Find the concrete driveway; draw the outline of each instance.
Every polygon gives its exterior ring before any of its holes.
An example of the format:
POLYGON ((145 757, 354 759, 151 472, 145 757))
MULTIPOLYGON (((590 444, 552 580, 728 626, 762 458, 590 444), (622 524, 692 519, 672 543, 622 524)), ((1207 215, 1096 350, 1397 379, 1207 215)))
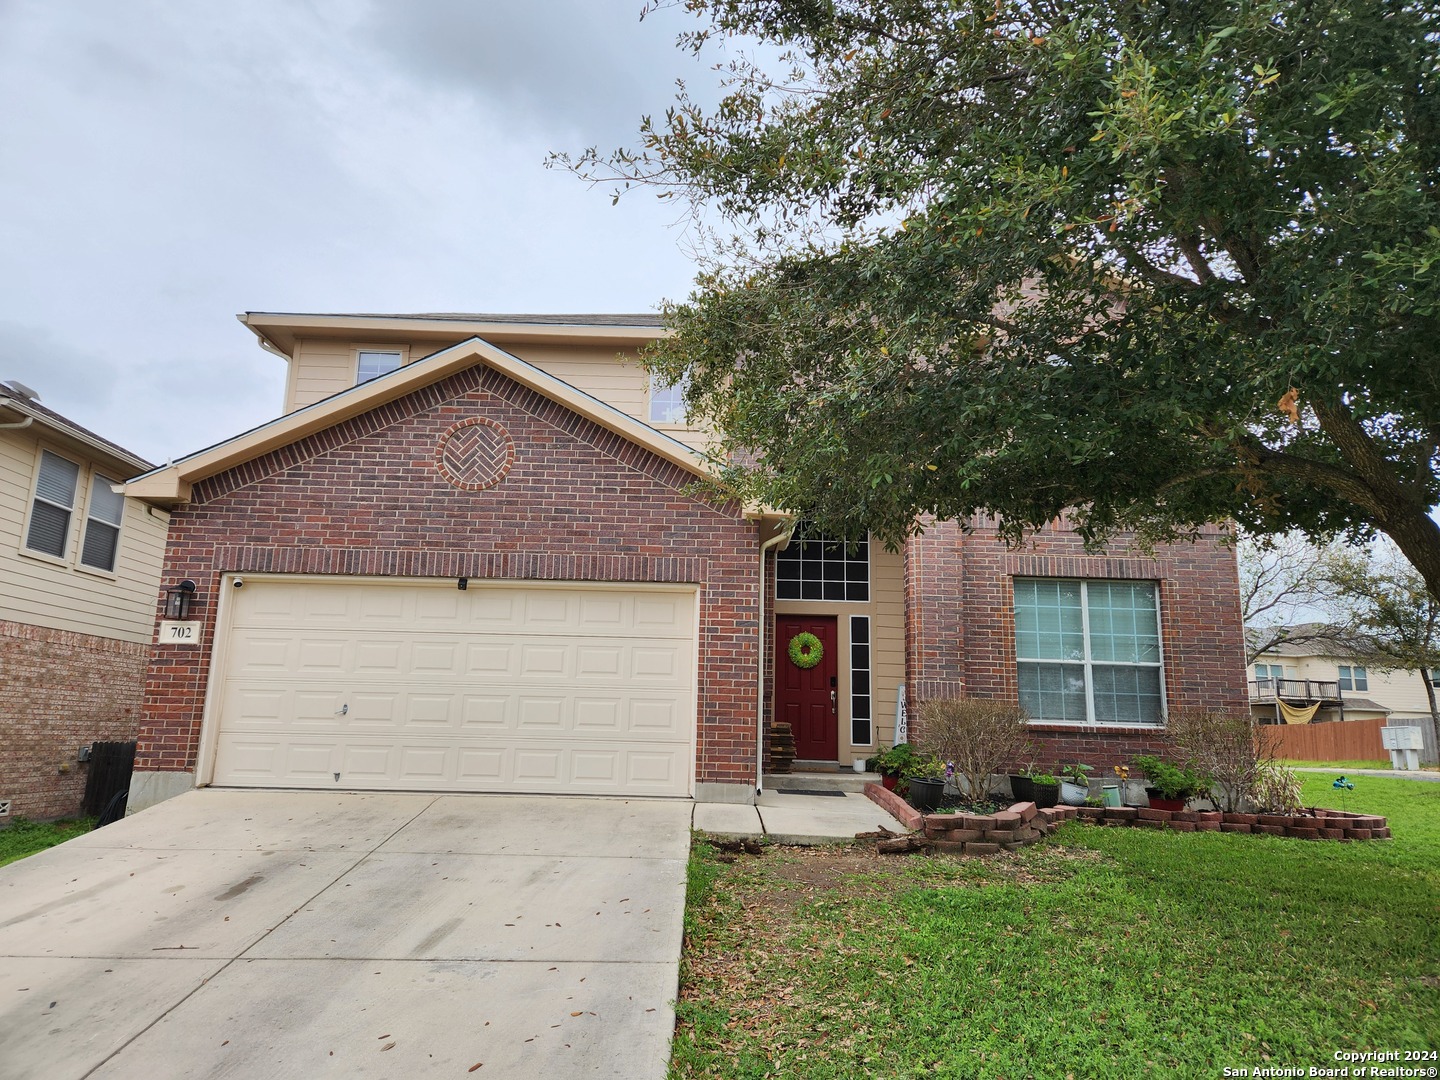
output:
POLYGON ((673 1024, 691 807, 685 801, 200 790, 0 870, 0 1075, 4 1080, 77 1078, 270 1077, 664 1077, 673 1024))

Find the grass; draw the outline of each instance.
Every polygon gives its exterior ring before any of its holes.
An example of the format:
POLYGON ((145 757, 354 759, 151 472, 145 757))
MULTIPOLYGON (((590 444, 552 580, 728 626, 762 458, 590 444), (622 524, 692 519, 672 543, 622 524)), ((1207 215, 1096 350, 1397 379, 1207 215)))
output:
POLYGON ((0 830, 0 866, 13 862, 87 832, 93 828, 94 818, 88 818, 45 823, 33 822, 23 818, 16 818, 9 826, 0 830))
POLYGON ((1334 762, 1324 761, 1287 760, 1283 763, 1292 767, 1331 769, 1339 771, 1359 769, 1369 769, 1388 770, 1392 767, 1389 760, 1351 760, 1334 762))
MULTIPOLYGON (((1434 1048, 1440 1036, 1440 784, 1362 777, 1345 799, 1349 809, 1386 815, 1395 833, 1394 841, 1344 844, 1210 833, 1183 834, 1066 824, 1053 839, 1020 852, 981 860, 875 856, 870 849, 782 849, 722 866, 700 845, 692 860, 706 887, 690 906, 671 1077, 983 1077, 1213 1076, 1226 1067, 1332 1065, 1335 1050, 1434 1048)), ((1341 806, 1329 776, 1305 777, 1306 804, 1341 806)))

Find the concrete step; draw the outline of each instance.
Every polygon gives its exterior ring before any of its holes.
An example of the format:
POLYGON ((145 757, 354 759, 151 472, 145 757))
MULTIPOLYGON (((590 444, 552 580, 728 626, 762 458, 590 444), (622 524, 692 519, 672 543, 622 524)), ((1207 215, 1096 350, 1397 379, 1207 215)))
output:
POLYGON ((764 778, 764 791, 775 792, 782 788, 803 791, 834 791, 861 792, 866 783, 880 783, 880 775, 873 773, 855 773, 851 768, 843 771, 815 772, 807 771, 794 771, 784 774, 767 774, 764 778))

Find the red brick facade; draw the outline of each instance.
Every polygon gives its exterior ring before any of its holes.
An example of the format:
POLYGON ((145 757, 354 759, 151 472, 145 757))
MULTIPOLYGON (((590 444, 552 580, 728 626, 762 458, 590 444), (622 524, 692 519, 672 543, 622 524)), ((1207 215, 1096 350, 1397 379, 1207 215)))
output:
MULTIPOLYGON (((1238 573, 1234 551, 1220 528, 1208 528, 1197 542, 1159 546, 1152 555, 1115 545, 1106 555, 1087 555, 1079 538, 1069 531, 1045 530, 1020 549, 1009 549, 996 537, 992 523, 976 520, 968 533, 953 522, 934 523, 906 548, 907 684, 913 738, 918 737, 916 703, 929 698, 961 695, 1010 700, 1018 699, 1013 600, 1014 577, 1049 577, 1146 580, 1158 583, 1166 707, 1203 707, 1248 712, 1238 573)), ((1032 726, 1037 762, 1047 764, 1080 761, 1106 770, 1136 754, 1162 748, 1160 731, 1038 723, 1032 726)))
POLYGON ((488 368, 477 366, 195 485, 192 501, 172 516, 162 582, 191 578, 198 586, 190 616, 205 623, 201 648, 158 645, 150 663, 136 770, 194 770, 221 576, 224 572, 285 573, 524 580, 696 583, 701 587, 697 781, 755 785, 757 530, 734 504, 715 506, 688 494, 693 475, 488 368), (455 485, 437 466, 437 444, 464 421, 482 416, 508 433, 514 451, 502 480, 474 491, 455 485))
MULTIPOLYGON (((481 364, 196 484, 191 501, 172 516, 163 583, 192 578, 198 585, 191 617, 204 623, 201 647, 157 645, 149 667, 136 769, 188 774, 196 762, 221 575, 227 572, 521 580, 694 583, 701 589, 697 782, 754 786, 756 759, 759 533, 734 504, 712 505, 691 494, 692 474, 481 364)), ((978 521, 972 531, 940 522, 908 545, 905 558, 907 683, 912 726, 918 721, 916 702, 941 695, 1017 699, 1012 579, 1019 576, 1149 580, 1159 585, 1167 706, 1247 707, 1236 564, 1220 530, 1208 530, 1198 543, 1091 556, 1072 534, 1049 530, 1012 552, 978 521)), ((1103 768, 1158 744, 1158 731, 1036 724, 1037 761, 1081 761, 1103 768)))
POLYGON ((0 732, 4 732, 4 744, 0 751, 0 799, 11 799, 11 815, 41 820, 76 815, 80 811, 86 780, 86 766, 77 761, 79 748, 97 741, 126 741, 135 737, 139 724, 148 645, 0 620, 0 732))

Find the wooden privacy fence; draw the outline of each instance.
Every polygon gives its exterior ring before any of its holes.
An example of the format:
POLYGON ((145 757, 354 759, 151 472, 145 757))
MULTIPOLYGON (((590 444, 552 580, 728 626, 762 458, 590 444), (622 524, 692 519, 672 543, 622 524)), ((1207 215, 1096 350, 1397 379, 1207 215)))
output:
POLYGON ((1273 739, 1275 756, 1285 759, 1311 761, 1388 760, 1390 754, 1383 748, 1380 730, 1388 723, 1384 717, 1363 720, 1293 725, 1264 725, 1258 729, 1259 737, 1273 739))

